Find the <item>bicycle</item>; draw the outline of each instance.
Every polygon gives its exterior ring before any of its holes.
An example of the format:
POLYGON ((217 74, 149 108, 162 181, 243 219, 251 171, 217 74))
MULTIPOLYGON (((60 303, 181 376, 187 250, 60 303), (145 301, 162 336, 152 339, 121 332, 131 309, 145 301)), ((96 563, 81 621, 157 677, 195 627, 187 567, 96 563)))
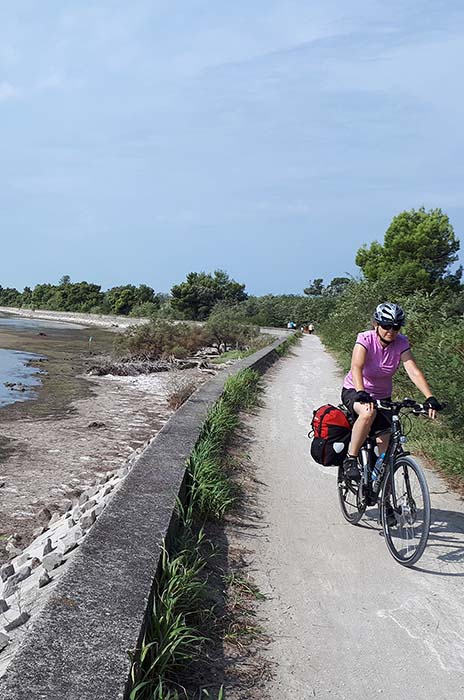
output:
POLYGON ((367 507, 379 505, 379 521, 383 528, 386 544, 393 558, 399 563, 405 566, 411 566, 417 562, 425 550, 430 529, 431 511, 429 491, 425 475, 421 467, 403 447, 407 439, 403 432, 399 414, 405 410, 409 411, 406 415, 428 415, 427 409, 413 399, 406 398, 402 401, 375 401, 375 407, 392 411, 392 425, 390 442, 377 478, 374 482, 372 471, 377 458, 374 451, 375 443, 375 435, 369 435, 360 450, 358 461, 361 473, 361 480, 353 481, 345 478, 343 467, 339 466, 337 482, 339 501, 343 515, 348 522, 354 525, 359 523, 367 507))

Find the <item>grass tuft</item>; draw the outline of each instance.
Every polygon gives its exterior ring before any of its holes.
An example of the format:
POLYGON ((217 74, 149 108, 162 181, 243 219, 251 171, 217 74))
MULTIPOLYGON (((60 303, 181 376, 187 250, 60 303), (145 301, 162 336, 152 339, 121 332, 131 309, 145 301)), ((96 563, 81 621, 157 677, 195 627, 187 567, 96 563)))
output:
POLYGON ((300 341, 302 334, 300 331, 298 331, 289 336, 283 343, 276 348, 276 351, 281 358, 289 354, 291 347, 300 341))

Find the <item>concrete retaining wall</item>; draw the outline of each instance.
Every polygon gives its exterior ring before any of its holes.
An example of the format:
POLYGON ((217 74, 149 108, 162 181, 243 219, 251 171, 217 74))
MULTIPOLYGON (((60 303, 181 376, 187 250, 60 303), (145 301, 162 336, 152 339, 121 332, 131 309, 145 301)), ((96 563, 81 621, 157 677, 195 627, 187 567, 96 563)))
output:
POLYGON ((221 395, 226 377, 245 368, 253 368, 263 373, 279 357, 275 350, 284 340, 279 340, 267 348, 254 354, 214 377, 197 391, 172 417, 140 457, 72 560, 42 612, 35 621, 0 684, 0 699, 8 700, 127 700, 127 686, 130 667, 128 652, 137 646, 150 602, 154 578, 159 564, 162 541, 173 536, 175 499, 182 492, 185 475, 185 462, 197 441, 208 410, 221 395))

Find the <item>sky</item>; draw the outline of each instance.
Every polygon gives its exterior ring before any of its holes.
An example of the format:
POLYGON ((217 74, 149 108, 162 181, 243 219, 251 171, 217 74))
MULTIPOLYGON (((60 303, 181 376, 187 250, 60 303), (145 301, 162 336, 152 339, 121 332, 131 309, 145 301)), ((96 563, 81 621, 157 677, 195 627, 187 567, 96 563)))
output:
POLYGON ((103 289, 120 284, 148 284, 158 291, 167 291, 192 271, 224 269, 254 294, 301 293, 310 279, 359 274, 354 259, 360 245, 382 239, 394 215, 406 209, 442 207, 460 238, 464 225, 464 91, 464 4, 459 0, 258 0, 250 1, 162 0, 60 0, 0 2, 0 230, 3 258, 0 285, 19 287, 57 281, 64 275, 101 284, 103 289))

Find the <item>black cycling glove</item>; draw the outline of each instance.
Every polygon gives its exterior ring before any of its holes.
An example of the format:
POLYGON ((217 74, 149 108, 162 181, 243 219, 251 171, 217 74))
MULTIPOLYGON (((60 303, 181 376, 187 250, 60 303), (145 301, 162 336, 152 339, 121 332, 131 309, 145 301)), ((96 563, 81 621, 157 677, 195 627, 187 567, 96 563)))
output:
POLYGON ((426 410, 431 409, 436 411, 440 411, 442 407, 440 403, 438 401, 434 396, 430 396, 425 400, 423 405, 426 410))
POLYGON ((373 397, 367 392, 363 390, 362 391, 358 391, 354 396, 354 401, 356 401, 362 403, 373 403, 374 401, 373 397))

